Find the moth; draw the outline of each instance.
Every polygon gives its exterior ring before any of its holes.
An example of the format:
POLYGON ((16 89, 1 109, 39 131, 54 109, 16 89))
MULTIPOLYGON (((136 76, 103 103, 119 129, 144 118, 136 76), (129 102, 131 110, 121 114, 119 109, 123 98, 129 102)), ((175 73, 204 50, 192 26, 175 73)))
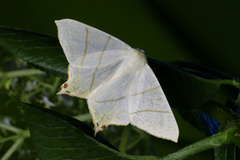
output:
POLYGON ((178 126, 168 102, 160 85, 156 77, 148 64, 144 51, 140 49, 130 47, 129 45, 114 37, 102 31, 77 21, 69 19, 62 19, 64 20, 55 21, 58 28, 58 34, 59 40, 69 64, 68 69, 68 80, 61 86, 61 90, 56 94, 64 94, 87 99, 88 106, 92 117, 95 128, 95 134, 110 125, 126 125, 130 124, 139 128, 154 136, 165 139, 171 140, 177 143, 179 134, 178 126))

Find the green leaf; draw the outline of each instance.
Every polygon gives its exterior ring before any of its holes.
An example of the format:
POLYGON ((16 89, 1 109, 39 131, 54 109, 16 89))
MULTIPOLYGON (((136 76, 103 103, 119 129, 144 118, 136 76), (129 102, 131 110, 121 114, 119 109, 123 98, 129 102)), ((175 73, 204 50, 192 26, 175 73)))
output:
POLYGON ((0 116, 4 117, 7 116, 13 116, 19 114, 20 112, 19 108, 15 105, 10 96, 9 97, 7 92, 4 93, 3 91, 1 94, 0 92, 0 103, 1 101, 0 110, 0 116))
POLYGON ((210 101, 204 105, 200 108, 197 109, 197 111, 201 111, 199 112, 209 115, 217 121, 224 127, 226 127, 232 121, 238 120, 239 118, 239 116, 234 112, 225 106, 217 102, 213 101, 210 101))
POLYGON ((86 126, 81 122, 74 119, 51 110, 36 106, 20 102, 15 99, 24 111, 25 110, 29 120, 29 127, 31 135, 33 142, 38 154, 39 158, 45 160, 52 159, 50 160, 73 159, 115 159, 113 160, 120 159, 158 159, 157 157, 149 156, 140 157, 127 155, 115 150, 113 146, 107 142, 101 137, 98 135, 95 137, 93 137, 94 131, 86 126))
MULTIPOLYGON (((160 62, 152 59, 148 59, 149 64, 153 70, 157 77, 166 95, 171 107, 182 109, 194 109, 194 110, 205 114, 213 118, 220 123, 225 126, 231 121, 235 120, 239 118, 231 109, 217 102, 213 102, 212 99, 218 91, 222 85, 231 85, 240 90, 240 82, 238 78, 229 75, 219 71, 206 67, 196 64, 188 62, 181 62, 177 61, 165 63, 160 62)), ((184 110, 183 112, 179 112, 185 120, 186 120, 194 126, 199 126, 194 114, 189 110, 184 110)))
MULTIPOLYGON (((164 63, 148 58, 149 65, 150 65, 158 79, 166 95, 171 107, 185 109, 199 109, 210 101, 218 91, 222 85, 231 85, 239 89, 240 89, 240 84, 237 78, 215 70, 192 63, 175 61, 173 62, 164 63)), ((68 63, 59 43, 57 38, 27 31, 4 27, 0 27, 0 45, 13 54, 41 69, 57 76, 67 79, 67 69, 68 63)))
POLYGON ((68 64, 57 38, 37 33, 10 28, 4 27, 0 27, 0 46, 1 46, 10 53, 11 53, 21 58, 25 61, 33 65, 38 68, 48 72, 48 73, 56 75, 66 79, 67 77, 67 68, 68 64))
MULTIPOLYGON (((222 146, 228 144, 234 144, 239 147, 240 145, 240 119, 228 123, 230 124, 222 131, 221 131, 218 133, 199 141, 186 147, 174 153, 168 155, 162 158, 162 160, 173 160, 171 159, 178 160, 183 159, 193 154, 201 152, 205 150, 222 146)), ((225 153, 218 153, 214 153, 224 157, 227 154, 225 153)), ((230 152, 234 151, 230 148, 229 147, 230 151, 228 154, 232 154, 230 155, 234 154, 230 152)), ((221 148, 222 150, 225 148, 221 148)))
MULTIPOLYGON (((21 58, 25 61, 32 64, 36 67, 55 75, 67 79, 67 69, 68 63, 62 50, 57 38, 32 32, 15 29, 12 28, 0 27, 0 46, 1 46, 11 53, 21 58)), ((171 106, 178 108, 196 108, 201 106, 207 102, 215 95, 222 83, 223 82, 217 81, 213 81, 196 76, 191 73, 179 68, 174 67, 158 61, 152 59, 148 59, 149 63, 156 75, 162 86, 165 93, 167 97, 170 102, 171 106)))
MULTIPOLYGON (((227 125, 223 131, 226 130, 228 131, 226 136, 225 136, 227 140, 228 144, 222 145, 223 146, 217 147, 214 150, 215 159, 218 160, 236 160, 236 159, 239 155, 237 151, 237 145, 239 148, 240 142, 240 120, 238 119, 236 120, 231 122, 227 125), (231 144, 228 143, 233 143, 231 144)), ((221 130, 223 129, 223 126, 222 126, 218 129, 221 130)))
POLYGON ((236 145, 232 144, 226 144, 228 145, 224 145, 220 147, 216 147, 215 150, 214 155, 215 153, 215 160, 236 160, 236 145))
POLYGON ((227 136, 226 136, 228 140, 228 142, 234 144, 239 148, 240 148, 240 119, 237 119, 237 120, 229 122, 225 129, 226 130, 228 131, 227 136))
POLYGON ((149 58, 148 61, 150 66, 153 70, 159 81, 169 101, 171 106, 176 108, 193 109, 198 108, 202 106, 211 100, 218 91, 221 85, 231 85, 239 89, 240 89, 240 82, 237 78, 215 70, 210 68, 199 65, 193 63, 176 61, 172 62, 168 62, 168 64, 157 61, 149 58), (184 69, 187 68, 187 70, 184 69))

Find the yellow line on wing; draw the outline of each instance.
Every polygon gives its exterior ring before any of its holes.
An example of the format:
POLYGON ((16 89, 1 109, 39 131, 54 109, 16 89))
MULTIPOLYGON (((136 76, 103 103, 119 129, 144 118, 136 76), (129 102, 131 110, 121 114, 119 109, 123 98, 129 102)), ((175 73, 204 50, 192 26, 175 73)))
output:
POLYGON ((103 50, 100 56, 99 61, 99 66, 101 64, 102 56, 106 48, 110 38, 112 37, 110 35, 107 40, 103 50))
POLYGON ((95 71, 93 75, 90 87, 90 93, 91 93, 94 82, 95 79, 95 75, 98 69, 98 65, 95 69, 95 71))
POLYGON ((94 102, 101 103, 110 102, 119 101, 119 100, 127 98, 128 97, 120 97, 122 98, 108 100, 104 101, 96 101, 94 102))
POLYGON ((138 95, 143 94, 147 92, 152 91, 158 88, 160 88, 160 86, 153 88, 142 92, 138 93, 128 96, 123 97, 116 99, 112 99, 104 101, 94 101, 98 103, 112 102, 124 99, 129 97, 138 95))
POLYGON ((106 48, 110 38, 112 37, 110 35, 107 40, 103 50, 102 51, 99 59, 99 63, 97 67, 96 66, 95 71, 93 75, 90 87, 90 93, 91 93, 95 78, 95 75, 101 63, 102 57, 103 54, 106 48))
POLYGON ((85 48, 84 53, 81 64, 82 67, 83 63, 83 62, 87 52, 87 48, 88 34, 88 30, 87 26, 85 27, 86 33, 85 44, 85 48))
POLYGON ((140 110, 142 111, 133 112, 129 114, 135 114, 143 112, 153 112, 166 113, 171 113, 167 111, 162 111, 148 110, 140 110))
POLYGON ((146 93, 147 92, 152 91, 158 88, 160 88, 160 86, 153 88, 142 92, 131 95, 129 96, 134 96, 146 93))

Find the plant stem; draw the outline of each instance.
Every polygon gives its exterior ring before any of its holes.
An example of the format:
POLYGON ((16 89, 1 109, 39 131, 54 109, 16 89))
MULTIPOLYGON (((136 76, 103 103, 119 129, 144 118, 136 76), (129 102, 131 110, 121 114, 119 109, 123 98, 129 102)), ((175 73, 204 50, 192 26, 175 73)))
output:
POLYGON ((48 84, 48 83, 43 81, 38 77, 34 75, 29 75, 28 78, 32 80, 37 80, 37 83, 43 86, 52 90, 53 88, 52 84, 48 84))
POLYGON ((7 141, 7 140, 16 139, 15 143, 11 146, 11 149, 10 147, 6 153, 5 153, 1 159, 2 160, 8 160, 11 155, 15 152, 20 145, 22 145, 23 141, 26 139, 24 138, 30 137, 30 133, 29 130, 21 130, 21 132, 18 132, 18 135, 5 138, 0 141, 0 143, 7 141))
POLYGON ((19 138, 11 147, 11 149, 10 147, 6 153, 5 153, 1 159, 2 160, 8 160, 9 158, 16 149, 21 145, 25 138, 19 138))
POLYGON ((138 144, 138 143, 146 137, 144 136, 146 135, 142 134, 132 142, 129 144, 128 143, 127 150, 133 149, 132 148, 138 144))
POLYGON ((221 146, 222 145, 228 143, 227 135, 228 131, 229 130, 225 130, 223 131, 218 133, 213 135, 214 136, 208 137, 202 140, 188 146, 174 153, 168 155, 162 158, 162 160, 173 160, 171 159, 178 160, 183 159, 187 157, 196 153, 201 152, 205 150, 221 146))
POLYGON ((54 81, 51 91, 50 89, 50 95, 56 94, 56 91, 59 90, 60 90, 59 84, 60 82, 60 78, 56 77, 55 79, 55 83, 54 81))
POLYGON ((74 116, 74 118, 84 122, 90 120, 92 119, 90 118, 92 118, 90 113, 86 113, 84 114, 80 114, 76 116, 74 116))
POLYGON ((7 137, 0 140, 0 143, 2 143, 6 141, 15 139, 19 137, 18 135, 14 135, 14 136, 7 137))
POLYGON ((17 133, 24 131, 20 129, 10 125, 5 124, 0 122, 0 128, 2 128, 13 132, 16 133, 17 133))
POLYGON ((131 126, 129 125, 125 127, 124 126, 122 134, 122 138, 120 142, 119 149, 122 153, 126 153, 127 148, 128 144, 129 135, 131 130, 131 126))
POLYGON ((0 72, 0 77, 3 77, 4 76, 9 78, 23 76, 33 75, 40 74, 44 74, 46 73, 37 69, 27 69, 25 70, 21 70, 6 72, 0 72))

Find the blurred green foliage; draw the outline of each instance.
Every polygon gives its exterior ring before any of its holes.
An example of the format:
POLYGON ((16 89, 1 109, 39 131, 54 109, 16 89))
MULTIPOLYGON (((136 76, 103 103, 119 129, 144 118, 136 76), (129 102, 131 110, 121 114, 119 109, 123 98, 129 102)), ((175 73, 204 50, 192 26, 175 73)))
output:
MULTIPOLYGON (((24 1, 11 0, 0 2, 0 25, 24 29, 55 36, 57 36, 57 30, 53 20, 68 18, 74 19, 95 27, 108 33, 122 40, 131 46, 144 49, 148 57, 162 61, 182 60, 200 63, 236 76, 240 77, 239 67, 240 51, 239 39, 240 17, 239 11, 240 5, 240 1, 223 2, 217 1, 159 1, 155 0, 141 1, 136 0, 128 1, 73 1, 67 2, 62 0, 56 1, 49 1, 45 0, 39 1, 24 1)), ((64 80, 37 71, 32 74, 31 67, 20 59, 8 53, 0 47, 0 71, 8 74, 12 71, 21 70, 25 69, 25 74, 21 73, 13 72, 12 76, 6 75, 2 75, 0 85, 1 99, 0 118, 3 119, 7 117, 11 124, 16 127, 26 129, 25 115, 20 111, 9 96, 9 90, 23 102, 51 107, 51 102, 57 107, 53 109, 70 116, 77 116, 88 111, 85 101, 76 98, 64 96, 55 96, 55 94, 64 80)), ((151 137, 151 142, 157 152, 161 156, 177 151, 184 146, 192 143, 205 137, 203 133, 182 119, 180 115, 174 109, 174 113, 180 127, 180 139, 178 144, 151 137)), ((32 148, 31 140, 27 139, 23 145, 24 150, 23 154, 20 147, 18 153, 14 153, 12 158, 27 159, 35 159, 35 152, 32 148), (27 152, 33 153, 29 158, 27 152)), ((148 149, 144 147, 148 141, 143 138, 136 142, 136 146, 131 148, 126 153, 140 155, 149 153, 148 149)), ((122 127, 116 127, 119 132, 118 137, 111 135, 111 129, 104 131, 103 135, 118 148, 120 144, 122 127)), ((213 159, 213 153, 206 151, 189 158, 190 159, 213 159)), ((11 146, 14 141, 9 141, 0 146, 0 157, 11 146)), ((3 129, 0 129, 0 138, 13 135, 13 133, 3 129)), ((215 98, 222 100, 223 95, 226 96, 225 89, 215 98)), ((92 127, 91 117, 86 116, 85 122, 92 127)))

